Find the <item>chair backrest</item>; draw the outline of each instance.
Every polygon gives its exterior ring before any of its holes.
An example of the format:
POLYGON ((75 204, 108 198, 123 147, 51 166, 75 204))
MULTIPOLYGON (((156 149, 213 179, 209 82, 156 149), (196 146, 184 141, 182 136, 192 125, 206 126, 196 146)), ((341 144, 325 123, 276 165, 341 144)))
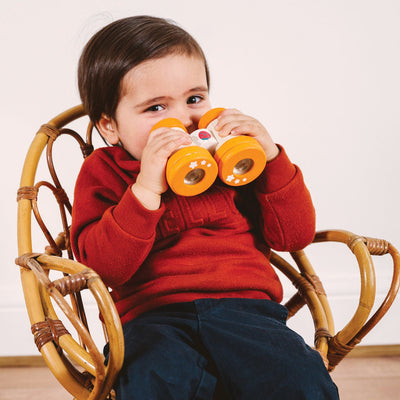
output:
POLYGON ((21 266, 21 277, 27 309, 36 345, 55 376, 73 396, 79 399, 101 399, 109 395, 115 378, 122 365, 124 348, 122 329, 119 317, 109 293, 99 276, 85 266, 74 261, 69 236, 69 220, 72 208, 71 202, 61 183, 53 161, 53 144, 61 137, 69 136, 73 138, 81 150, 83 157, 88 156, 93 149, 92 140, 92 127, 89 123, 85 138, 65 126, 85 115, 82 106, 77 106, 66 111, 40 127, 28 151, 23 169, 18 196, 18 253, 17 264, 21 266), (105 341, 109 341, 111 351, 107 366, 104 365, 104 357, 90 334, 81 294, 84 289, 88 289, 96 301, 101 315, 106 336, 105 341), (56 200, 60 216, 57 236, 51 233, 47 222, 39 209, 38 202, 39 193, 48 188, 56 200), (48 243, 43 253, 32 253, 32 236, 31 217, 33 213, 48 243), (35 183, 39 162, 44 154, 51 181, 41 180, 35 183), (56 310, 65 314, 64 320, 71 328, 67 328, 58 316, 56 310))
MULTIPOLYGON (((21 268, 21 278, 29 317, 36 344, 52 372, 72 395, 79 399, 99 399, 107 397, 123 361, 124 345, 121 323, 113 302, 108 291, 97 274, 85 266, 73 260, 69 232, 69 221, 72 208, 70 199, 60 179, 53 160, 54 143, 62 137, 72 137, 80 148, 83 159, 93 151, 92 126, 87 120, 82 106, 77 106, 58 115, 40 128, 28 151, 23 169, 18 196, 18 257, 16 261, 21 268), (110 357, 106 367, 102 355, 89 331, 81 294, 84 289, 89 289, 98 304, 110 349, 110 357), (39 192, 47 188, 55 198, 60 217, 58 228, 48 228, 49 221, 44 219, 38 205, 39 192), (33 252, 32 237, 32 213, 47 242, 44 252, 33 252), (44 159, 50 180, 35 181, 40 159, 44 159), (85 117, 85 137, 67 127, 85 117), (58 316, 55 307, 66 315, 68 323, 76 332, 77 340, 73 337, 58 316), (58 279, 52 279, 55 273, 58 279), (60 234, 53 235, 54 230, 60 234)), ((323 357, 328 369, 332 370, 377 323, 387 311, 393 302, 400 286, 400 254, 389 242, 359 236, 343 230, 317 232, 314 242, 340 242, 345 244, 355 256, 359 268, 361 285, 359 304, 347 325, 335 334, 334 321, 325 290, 304 251, 295 252, 290 255, 294 262, 294 266, 279 254, 272 252, 270 258, 272 264, 284 274, 297 290, 285 305, 289 311, 289 317, 293 316, 306 304, 313 319, 315 335, 315 347, 323 357), (375 270, 371 255, 389 254, 393 262, 393 277, 386 297, 373 316, 369 317, 375 301, 375 270)), ((67 171, 70 175, 70 156, 62 154, 67 164, 67 171)))

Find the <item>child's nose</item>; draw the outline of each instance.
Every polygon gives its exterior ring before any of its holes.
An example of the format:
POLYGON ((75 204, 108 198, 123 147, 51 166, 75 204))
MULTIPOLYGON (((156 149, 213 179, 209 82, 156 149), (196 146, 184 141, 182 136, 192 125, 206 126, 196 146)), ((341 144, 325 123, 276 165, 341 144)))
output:
POLYGON ((179 114, 176 118, 178 118, 182 123, 185 127, 188 132, 189 133, 190 133, 197 129, 197 122, 198 122, 195 116, 191 113, 184 112, 179 114))

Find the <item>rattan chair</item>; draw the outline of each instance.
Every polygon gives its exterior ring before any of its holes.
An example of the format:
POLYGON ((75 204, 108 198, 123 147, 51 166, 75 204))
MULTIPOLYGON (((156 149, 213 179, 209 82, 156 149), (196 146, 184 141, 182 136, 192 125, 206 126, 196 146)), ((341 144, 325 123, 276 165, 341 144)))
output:
MULTIPOLYGON (((93 151, 92 138, 92 125, 88 124, 85 138, 65 126, 78 119, 86 118, 82 106, 77 106, 60 114, 41 127, 35 136, 27 154, 18 193, 18 257, 15 263, 20 266, 22 285, 34 340, 47 365, 65 389, 77 399, 96 399, 113 398, 112 385, 123 363, 124 343, 120 319, 108 290, 94 271, 73 260, 69 236, 69 220, 72 207, 68 197, 60 181, 53 162, 53 143, 61 137, 70 136, 75 139, 85 157, 93 151), (97 303, 102 318, 99 327, 103 326, 110 349, 109 363, 104 366, 104 357, 90 334, 80 293, 85 290, 92 294, 97 303), (54 196, 61 215, 61 233, 53 237, 38 208, 38 195, 41 188, 49 189, 54 196), (32 213, 40 227, 48 244, 43 253, 32 249, 32 213), (51 183, 45 180, 37 181, 36 173, 45 148, 51 183), (64 315, 62 322, 57 312, 64 315)), ((330 372, 380 320, 391 306, 399 288, 400 254, 388 241, 368 238, 340 230, 318 231, 313 243, 330 242, 343 242, 355 256, 360 274, 360 294, 359 303, 350 320, 339 332, 335 331, 333 318, 323 286, 303 250, 290 254, 294 266, 279 254, 272 252, 271 261, 293 284, 297 290, 286 304, 291 318, 306 304, 314 322, 315 336, 315 347, 323 357, 327 368, 330 372), (389 263, 393 265, 393 277, 386 296, 381 305, 375 305, 375 271, 372 256, 389 254, 389 263), (375 312, 370 316, 373 306, 375 312)))

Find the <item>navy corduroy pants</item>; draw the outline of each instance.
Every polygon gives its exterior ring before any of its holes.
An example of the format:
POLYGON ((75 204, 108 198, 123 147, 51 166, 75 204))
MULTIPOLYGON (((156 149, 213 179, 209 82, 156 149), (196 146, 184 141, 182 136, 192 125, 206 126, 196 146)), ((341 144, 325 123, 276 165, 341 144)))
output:
POLYGON ((189 400, 234 399, 269 400, 330 400, 339 398, 337 389, 326 369, 319 354, 308 346, 300 336, 286 326, 287 310, 281 305, 269 300, 237 299, 203 299, 188 303, 171 304, 143 314, 124 325, 125 349, 124 365, 115 386, 118 400, 136 399, 143 400, 189 400))

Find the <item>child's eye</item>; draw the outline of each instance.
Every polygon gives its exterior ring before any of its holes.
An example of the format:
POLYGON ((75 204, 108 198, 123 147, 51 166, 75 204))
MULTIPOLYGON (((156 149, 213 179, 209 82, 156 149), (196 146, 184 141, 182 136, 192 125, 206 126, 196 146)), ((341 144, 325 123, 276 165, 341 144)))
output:
POLYGON ((163 106, 159 105, 154 105, 150 107, 145 110, 146 112, 150 111, 148 112, 155 112, 163 110, 163 106))
POLYGON ((203 98, 202 96, 196 95, 192 95, 194 96, 190 96, 187 101, 187 104, 196 104, 200 102, 203 98))

